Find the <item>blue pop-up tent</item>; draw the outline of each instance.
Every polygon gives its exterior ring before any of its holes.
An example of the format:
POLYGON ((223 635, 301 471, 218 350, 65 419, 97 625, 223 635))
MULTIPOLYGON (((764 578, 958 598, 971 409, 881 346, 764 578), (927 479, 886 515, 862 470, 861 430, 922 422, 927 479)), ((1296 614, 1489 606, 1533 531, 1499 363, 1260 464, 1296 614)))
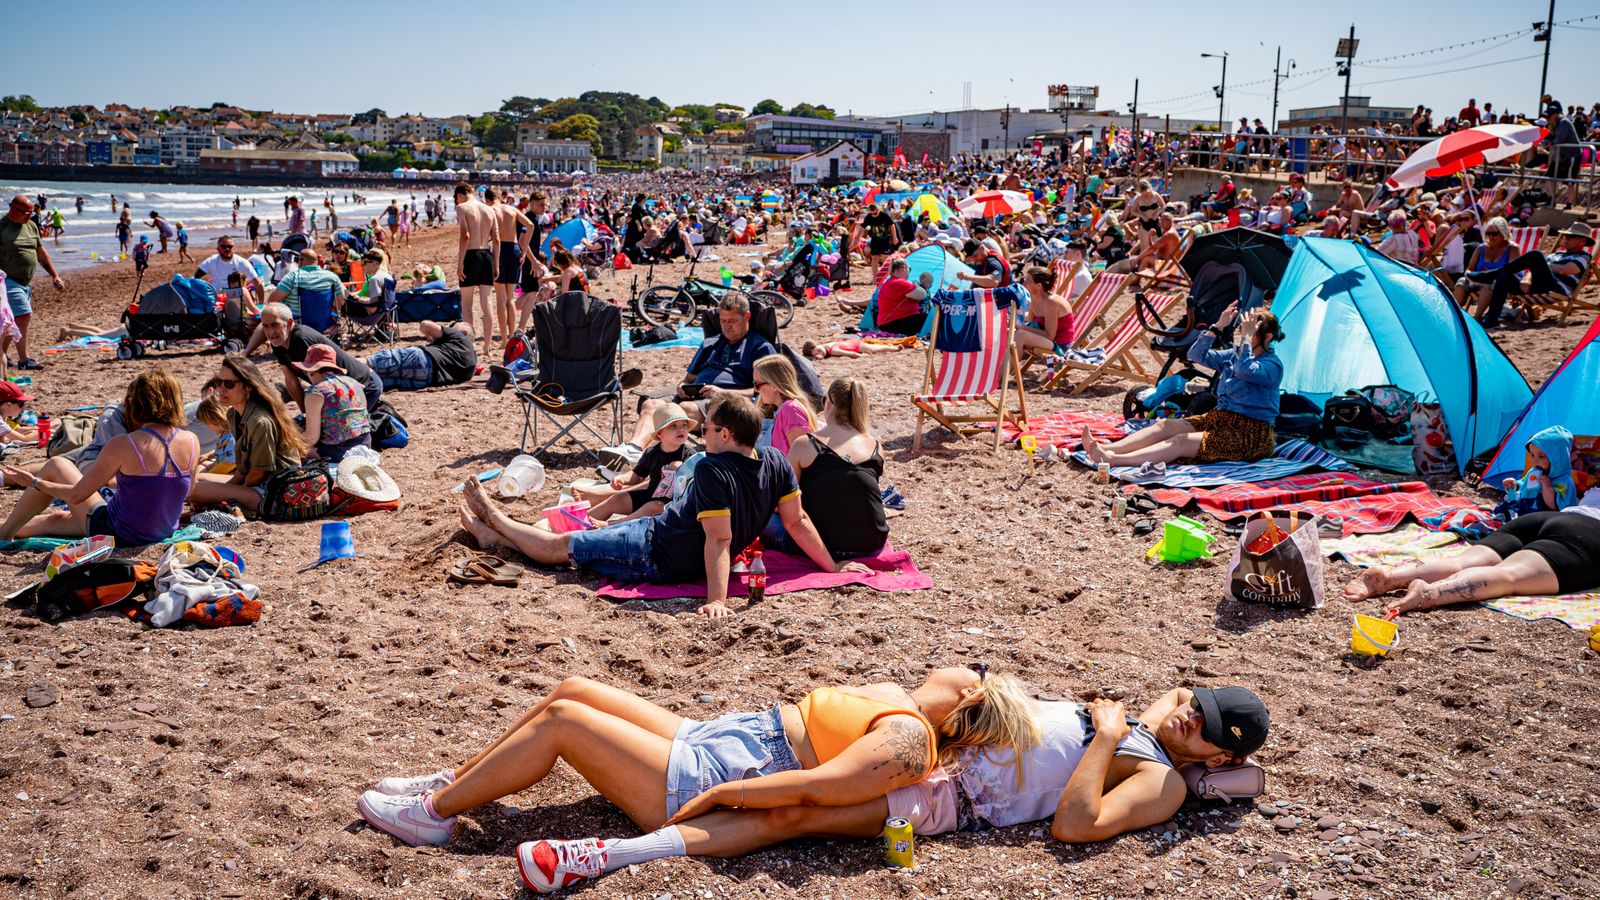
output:
POLYGON ((1289 263, 1272 306, 1286 335, 1277 350, 1285 368, 1281 390, 1303 394, 1321 405, 1333 395, 1370 385, 1391 384, 1439 402, 1462 473, 1470 459, 1497 447, 1533 395, 1525 379, 1475 320, 1465 314, 1432 276, 1358 243, 1313 237, 1302 239, 1289 263))
MULTIPOLYGON (((918 249, 904 258, 910 270, 908 278, 913 284, 918 284, 922 273, 931 273, 934 282, 928 293, 947 288, 970 288, 969 284, 956 278, 958 273, 972 274, 974 269, 961 260, 947 252, 942 246, 935 244, 918 249)), ((876 288, 857 327, 862 330, 873 330, 876 326, 877 292, 876 288)), ((932 320, 930 316, 919 337, 925 339, 931 334, 932 320)))
POLYGON ((593 238, 597 233, 595 227, 585 219, 577 217, 559 224, 546 235, 541 248, 542 254, 548 259, 553 240, 560 240, 563 246, 570 252, 575 252, 578 245, 587 239, 593 238))
POLYGON ((1600 391, 1600 320, 1596 320, 1571 353, 1540 388, 1510 431, 1485 471, 1483 480, 1486 485, 1498 486, 1505 477, 1521 477, 1524 469, 1526 444, 1537 432, 1554 425, 1561 425, 1574 435, 1600 435, 1600 401, 1595 400, 1600 391))

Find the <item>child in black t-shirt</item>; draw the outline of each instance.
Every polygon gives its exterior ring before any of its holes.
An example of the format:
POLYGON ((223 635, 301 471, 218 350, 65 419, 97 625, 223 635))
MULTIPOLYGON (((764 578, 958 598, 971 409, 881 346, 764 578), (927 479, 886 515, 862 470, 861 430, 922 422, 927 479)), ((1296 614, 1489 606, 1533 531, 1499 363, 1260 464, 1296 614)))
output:
POLYGON ((690 421, 681 406, 669 402, 656 409, 653 416, 654 439, 630 472, 613 480, 608 487, 577 491, 576 496, 593 504, 588 514, 593 521, 605 522, 613 516, 624 515, 623 521, 654 515, 662 511, 671 492, 670 476, 693 451, 688 442, 690 421))

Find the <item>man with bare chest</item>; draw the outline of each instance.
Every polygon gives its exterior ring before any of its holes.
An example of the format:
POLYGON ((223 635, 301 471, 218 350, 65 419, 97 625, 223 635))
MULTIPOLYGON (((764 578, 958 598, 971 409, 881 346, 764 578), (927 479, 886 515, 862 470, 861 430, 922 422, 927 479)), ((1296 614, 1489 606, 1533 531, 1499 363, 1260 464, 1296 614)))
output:
POLYGON ((496 274, 496 259, 493 251, 498 235, 496 218, 491 207, 477 200, 470 185, 458 184, 454 191, 459 232, 458 275, 462 292, 463 318, 467 325, 482 335, 482 358, 490 359, 492 323, 493 286, 496 274), (475 324, 474 312, 481 313, 484 321, 480 331, 475 324))
MULTIPOLYGON (((497 272, 494 283, 496 324, 501 340, 508 340, 515 322, 515 290, 521 280, 523 261, 529 254, 529 243, 532 233, 532 222, 513 203, 501 201, 494 186, 485 190, 485 199, 494 216, 498 235, 497 272)), ((489 323, 485 321, 486 332, 489 323)))

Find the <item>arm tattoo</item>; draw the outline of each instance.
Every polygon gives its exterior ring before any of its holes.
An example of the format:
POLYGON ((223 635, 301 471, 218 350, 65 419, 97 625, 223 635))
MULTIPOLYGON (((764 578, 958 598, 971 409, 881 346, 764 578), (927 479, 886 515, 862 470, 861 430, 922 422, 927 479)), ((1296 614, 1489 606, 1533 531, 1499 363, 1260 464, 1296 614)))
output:
POLYGON ((899 765, 899 772, 888 772, 889 778, 899 774, 919 776, 927 771, 930 763, 927 731, 924 726, 903 716, 897 716, 886 725, 886 739, 892 754, 890 758, 874 766, 874 770, 899 765))

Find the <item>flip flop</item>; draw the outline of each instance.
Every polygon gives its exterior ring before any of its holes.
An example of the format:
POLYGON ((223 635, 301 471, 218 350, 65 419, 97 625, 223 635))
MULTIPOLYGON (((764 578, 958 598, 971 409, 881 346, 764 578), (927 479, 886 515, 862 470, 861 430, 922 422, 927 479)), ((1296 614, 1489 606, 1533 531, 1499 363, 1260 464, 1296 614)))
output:
POLYGON ((1138 536, 1147 535, 1155 530, 1155 523, 1153 519, 1145 518, 1135 522, 1133 528, 1133 535, 1138 536))
POLYGON ((1127 505, 1129 510, 1141 513, 1149 513, 1155 511, 1160 505, 1147 493, 1139 492, 1127 496, 1127 505))
POLYGON ((520 565, 509 563, 493 555, 483 554, 475 557, 457 562, 450 570, 447 577, 448 581, 468 585, 492 585, 510 587, 519 586, 524 567, 520 565))

